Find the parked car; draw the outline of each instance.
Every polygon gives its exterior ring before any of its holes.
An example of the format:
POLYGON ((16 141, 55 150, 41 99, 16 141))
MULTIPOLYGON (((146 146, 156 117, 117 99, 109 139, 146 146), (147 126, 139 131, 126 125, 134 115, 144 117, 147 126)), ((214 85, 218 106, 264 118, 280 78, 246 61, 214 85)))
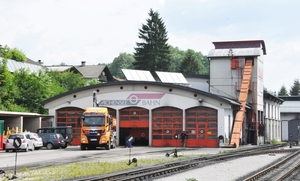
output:
POLYGON ((30 135, 30 138, 33 142, 34 148, 36 150, 38 150, 43 147, 43 142, 41 137, 36 133, 29 132, 28 134, 30 135))
POLYGON ((29 133, 14 133, 16 134, 11 134, 6 141, 5 148, 6 152, 9 152, 11 150, 16 150, 16 149, 13 144, 14 139, 18 137, 21 139, 21 144, 18 150, 23 150, 27 152, 30 150, 33 151, 34 149, 33 141, 31 140, 30 135, 29 133))
POLYGON ((38 133, 38 134, 42 139, 43 143, 43 147, 46 147, 47 149, 51 149, 66 148, 65 143, 65 141, 62 135, 58 133, 38 133))
POLYGON ((72 145, 73 137, 73 131, 72 126, 58 126, 56 127, 45 127, 37 129, 37 133, 59 133, 63 136, 65 140, 65 146, 64 144, 65 149, 68 145, 72 145))

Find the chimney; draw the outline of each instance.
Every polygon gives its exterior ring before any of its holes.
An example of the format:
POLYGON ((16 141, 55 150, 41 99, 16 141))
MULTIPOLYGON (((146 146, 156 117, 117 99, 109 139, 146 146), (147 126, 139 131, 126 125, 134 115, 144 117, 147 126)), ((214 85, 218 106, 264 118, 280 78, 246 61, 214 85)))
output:
POLYGON ((38 62, 41 66, 43 63, 41 60, 38 60, 38 62))
POLYGON ((87 61, 81 61, 81 65, 82 67, 85 66, 86 62, 87 61))

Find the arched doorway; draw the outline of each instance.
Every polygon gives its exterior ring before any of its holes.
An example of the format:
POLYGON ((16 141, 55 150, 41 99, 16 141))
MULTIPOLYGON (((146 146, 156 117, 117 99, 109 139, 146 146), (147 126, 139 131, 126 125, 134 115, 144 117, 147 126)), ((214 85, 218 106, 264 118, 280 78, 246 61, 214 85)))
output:
POLYGON ((163 107, 152 110, 152 114, 153 118, 152 123, 152 145, 155 146, 179 146, 180 144, 180 140, 174 138, 175 133, 176 134, 180 134, 182 131, 183 124, 182 119, 182 114, 184 112, 180 109, 172 107, 163 107))
POLYGON ((56 110, 57 119, 56 124, 58 126, 72 126, 73 130, 73 139, 72 144, 75 145, 80 145, 80 133, 81 129, 79 124, 78 126, 78 120, 80 116, 82 114, 84 110, 79 108, 73 107, 67 107, 63 108, 56 110))
POLYGON ((143 108, 137 107, 128 107, 130 108, 125 108, 120 110, 119 112, 120 130, 120 134, 119 145, 125 145, 125 141, 126 137, 130 135, 134 137, 136 139, 133 143, 134 146, 148 146, 149 144, 149 110, 143 108))
POLYGON ((218 121, 217 110, 207 107, 200 106, 198 107, 191 108, 186 110, 186 130, 188 134, 188 138, 186 142, 186 145, 192 147, 218 147, 218 134, 217 130, 218 126, 218 121))

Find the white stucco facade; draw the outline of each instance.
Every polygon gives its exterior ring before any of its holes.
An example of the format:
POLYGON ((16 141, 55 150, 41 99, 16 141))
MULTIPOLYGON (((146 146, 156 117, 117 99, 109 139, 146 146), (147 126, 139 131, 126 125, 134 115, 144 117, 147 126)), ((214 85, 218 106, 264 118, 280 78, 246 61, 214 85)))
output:
MULTIPOLYGON (((45 103, 45 108, 49 109, 49 114, 54 116, 54 120, 57 120, 56 111, 65 107, 74 107, 82 109, 93 106, 93 92, 96 91, 96 95, 99 106, 104 106, 116 110, 117 126, 120 122, 119 117, 119 111, 125 108, 132 107, 140 107, 149 110, 149 142, 151 143, 152 110, 161 107, 170 106, 182 110, 183 114, 182 116, 183 120, 183 130, 185 130, 186 121, 185 118, 185 111, 191 108, 199 106, 212 108, 212 109, 217 110, 218 128, 218 135, 223 135, 228 142, 233 120, 232 106, 231 102, 218 96, 199 90, 188 87, 177 85, 152 82, 127 82, 125 83, 115 83, 111 84, 107 83, 103 84, 95 85, 63 94, 53 98, 45 103)), ((118 133, 120 128, 116 128, 118 133)))

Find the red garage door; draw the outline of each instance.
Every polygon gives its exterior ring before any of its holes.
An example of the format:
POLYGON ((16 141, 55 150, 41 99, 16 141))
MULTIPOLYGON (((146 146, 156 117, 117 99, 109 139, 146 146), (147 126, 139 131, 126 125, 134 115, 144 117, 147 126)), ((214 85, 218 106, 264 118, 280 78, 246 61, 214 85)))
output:
POLYGON ((217 121, 218 119, 217 114, 217 110, 211 108, 205 107, 199 106, 201 107, 196 107, 189 109, 186 110, 186 129, 188 133, 188 138, 186 144, 186 146, 191 147, 218 147, 217 130, 217 125, 218 127, 217 121))
POLYGON ((80 131, 81 129, 79 125, 78 124, 79 115, 83 115, 82 114, 84 110, 79 108, 71 107, 65 107, 67 108, 62 108, 57 110, 56 112, 57 118, 57 126, 72 126, 73 130, 73 139, 72 144, 75 145, 79 145, 80 143, 80 131))
POLYGON ((180 134, 182 131, 182 115, 183 111, 180 109, 172 107, 161 107, 163 108, 158 108, 153 110, 152 115, 153 115, 152 128, 153 139, 152 142, 152 146, 179 146, 180 144, 180 140, 174 139, 174 135, 176 134, 180 134))

